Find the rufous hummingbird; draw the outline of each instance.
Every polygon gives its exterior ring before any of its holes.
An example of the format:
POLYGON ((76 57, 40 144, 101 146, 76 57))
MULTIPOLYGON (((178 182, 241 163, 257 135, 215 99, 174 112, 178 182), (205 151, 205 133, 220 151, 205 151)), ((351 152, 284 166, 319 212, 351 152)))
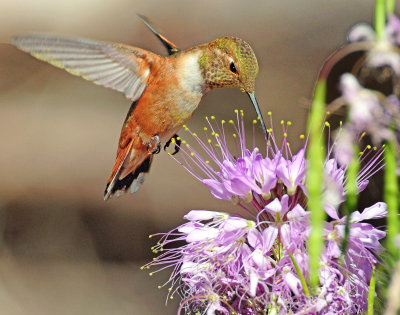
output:
MULTIPOLYGON (((108 180, 104 195, 104 200, 129 190, 133 193, 138 190, 150 168, 155 153, 159 153, 161 144, 166 143, 164 150, 170 143, 178 131, 190 118, 202 99, 213 88, 236 87, 249 95, 266 135, 266 128, 254 94, 256 77, 258 73, 258 65, 256 57, 250 45, 240 38, 228 36, 185 50, 178 49, 176 45, 157 32, 143 16, 139 16, 142 20, 159 39, 167 49, 169 56, 161 56, 146 50, 128 45, 77 38, 35 34, 15 37, 12 42, 20 49, 31 54, 35 57, 83 78, 124 93, 127 98, 133 101, 123 124, 119 140, 116 161, 108 180)), ((175 145, 175 154, 180 146, 175 145)))

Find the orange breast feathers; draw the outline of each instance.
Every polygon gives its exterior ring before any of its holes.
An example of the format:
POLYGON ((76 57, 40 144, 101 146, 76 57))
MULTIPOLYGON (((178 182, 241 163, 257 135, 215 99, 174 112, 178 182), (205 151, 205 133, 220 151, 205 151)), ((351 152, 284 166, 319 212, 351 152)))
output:
POLYGON ((162 142, 168 141, 172 135, 170 133, 175 131, 183 124, 180 118, 182 115, 178 108, 184 93, 180 88, 175 66, 176 64, 175 58, 165 58, 164 63, 159 63, 157 68, 152 67, 147 87, 139 99, 135 108, 132 112, 130 117, 128 117, 121 134, 125 133, 124 127, 129 134, 130 132, 132 137, 140 137, 144 143, 148 143, 154 135, 158 135, 162 142))

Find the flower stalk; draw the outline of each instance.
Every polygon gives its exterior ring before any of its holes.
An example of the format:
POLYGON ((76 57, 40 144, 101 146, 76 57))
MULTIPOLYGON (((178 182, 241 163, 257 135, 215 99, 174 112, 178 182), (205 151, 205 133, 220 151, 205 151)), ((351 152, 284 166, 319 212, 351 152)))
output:
POLYGON ((372 272, 369 288, 368 295, 368 309, 367 314, 369 315, 373 315, 374 313, 374 306, 375 294, 376 276, 376 269, 374 265, 372 272))
POLYGON ((358 156, 359 149, 357 145, 353 145, 353 156, 347 170, 347 180, 346 184, 347 194, 346 204, 344 208, 345 210, 346 220, 344 238, 342 242, 341 249, 342 255, 344 256, 346 252, 347 248, 350 231, 350 215, 356 210, 358 195, 358 190, 357 178, 360 167, 360 163, 357 154, 358 156))
POLYGON ((386 2, 385 4, 386 0, 376 0, 375 5, 375 17, 374 22, 375 30, 378 42, 379 41, 384 40, 385 35, 384 30, 385 32, 386 12, 385 8, 386 2))
POLYGON ((395 243, 396 236, 398 236, 400 232, 399 204, 399 188, 397 174, 397 155, 398 149, 396 140, 387 141, 384 157, 385 156, 384 186, 384 199, 388 206, 387 233, 386 246, 392 258, 397 259, 399 258, 399 250, 395 243))
POLYGON ((307 179, 307 185, 309 192, 309 198, 308 203, 311 214, 311 232, 308 244, 310 259, 310 283, 314 292, 319 284, 319 279, 318 272, 323 243, 322 231, 323 227, 323 223, 326 217, 322 205, 323 168, 325 153, 324 142, 321 133, 325 113, 326 81, 322 79, 316 83, 313 101, 309 118, 308 128, 310 133, 309 138, 309 148, 307 155, 310 164, 307 179))

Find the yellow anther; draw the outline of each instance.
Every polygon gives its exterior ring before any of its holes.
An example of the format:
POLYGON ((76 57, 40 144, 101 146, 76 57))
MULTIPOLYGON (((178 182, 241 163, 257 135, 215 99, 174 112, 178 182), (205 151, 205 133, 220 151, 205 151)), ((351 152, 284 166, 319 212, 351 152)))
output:
POLYGON ((385 148, 386 146, 386 144, 384 144, 383 143, 382 148, 385 148))
POLYGON ((172 288, 168 288, 168 291, 171 292, 172 290, 172 288))
POLYGON ((233 111, 237 114, 239 111, 236 109, 233 111))
POLYGON ((211 143, 213 141, 210 139, 208 139, 208 143, 211 143))
POLYGON ((172 155, 170 152, 166 153, 170 156, 172 155))
POLYGON ((234 132, 233 134, 233 137, 236 138, 237 138, 237 136, 234 132))
POLYGON ((257 120, 255 118, 253 121, 253 124, 257 124, 257 120))
POLYGON ((171 141, 172 144, 175 144, 176 143, 175 138, 172 138, 171 141))
MULTIPOLYGON (((184 139, 182 142, 182 144, 186 144, 187 143, 184 139)), ((178 140, 179 140, 179 139, 178 138, 178 140)))
POLYGON ((292 124, 291 120, 290 122, 289 120, 287 123, 288 126, 291 126, 292 124))
POLYGON ((191 134, 194 136, 192 137, 197 137, 197 134, 195 133, 191 134))
POLYGON ((206 164, 210 164, 210 161, 206 160, 206 162, 205 160, 206 164))
POLYGON ((226 121, 225 120, 221 120, 221 122, 223 125, 226 121))
POLYGON ((205 119, 208 120, 208 116, 205 116, 205 119))
POLYGON ((290 147, 290 143, 288 142, 285 144, 289 147, 290 147))
POLYGON ((154 235, 149 235, 149 238, 152 238, 153 236, 154 235))
POLYGON ((270 111, 267 113, 270 117, 272 114, 272 112, 270 111))
POLYGON ((261 120, 261 117, 259 116, 257 116, 257 120, 261 120))
POLYGON ((214 136, 215 136, 215 132, 212 132, 211 135, 214 136))
POLYGON ((219 137, 219 134, 217 133, 215 133, 215 137, 219 137))
POLYGON ((213 121, 215 118, 215 116, 212 115, 211 118, 213 121))
POLYGON ((302 134, 298 137, 300 137, 300 139, 304 139, 306 137, 302 134))
POLYGON ((371 149, 372 148, 371 145, 367 145, 367 149, 371 149))
POLYGON ((163 287, 159 285, 159 286, 156 287, 159 289, 161 289, 163 287))
POLYGON ((195 154, 192 152, 189 154, 193 157, 195 154))
POLYGON ((344 122, 340 121, 340 127, 344 124, 342 123, 344 122))
POLYGON ((154 273, 149 273, 149 276, 152 276, 153 274, 154 273))
POLYGON ((287 137, 287 133, 286 132, 282 135, 286 138, 287 137))
POLYGON ((233 120, 229 120, 230 125, 231 124, 234 124, 234 121, 233 120))
POLYGON ((364 132, 361 134, 361 138, 363 138, 366 134, 366 132, 364 132))
POLYGON ((284 120, 281 120, 280 124, 283 125, 284 124, 284 120))
POLYGON ((140 270, 144 270, 144 267, 142 266, 141 265, 140 270))
POLYGON ((175 298, 172 296, 170 296, 170 299, 173 300, 175 298))
POLYGON ((181 140, 181 138, 180 137, 176 137, 176 140, 181 140))
POLYGON ((325 126, 330 127, 330 123, 329 122, 325 122, 325 126))
POLYGON ((373 150, 376 151, 377 149, 376 145, 375 147, 374 145, 373 150))
POLYGON ((219 144, 215 144, 215 147, 219 148, 220 147, 219 144))
POLYGON ((187 126, 185 125, 181 126, 184 128, 187 128, 187 126))
POLYGON ((359 154, 360 156, 364 154, 364 152, 359 152, 359 154))
POLYGON ((327 111, 326 114, 329 115, 331 114, 330 111, 327 111))
POLYGON ((209 129, 206 127, 204 127, 203 130, 206 131, 209 129))

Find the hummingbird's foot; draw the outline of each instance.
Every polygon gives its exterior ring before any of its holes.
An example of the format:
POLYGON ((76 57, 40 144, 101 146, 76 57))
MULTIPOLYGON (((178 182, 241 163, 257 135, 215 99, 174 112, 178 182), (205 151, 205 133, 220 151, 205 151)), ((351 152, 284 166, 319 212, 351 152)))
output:
POLYGON ((171 143, 171 142, 175 143, 175 151, 171 154, 174 155, 180 151, 181 139, 176 133, 171 139, 167 141, 167 142, 164 146, 164 151, 168 148, 171 143))
POLYGON ((156 135, 152 137, 150 144, 148 144, 147 148, 148 152, 152 154, 156 154, 160 153, 161 149, 161 145, 159 136, 157 135, 156 135))

